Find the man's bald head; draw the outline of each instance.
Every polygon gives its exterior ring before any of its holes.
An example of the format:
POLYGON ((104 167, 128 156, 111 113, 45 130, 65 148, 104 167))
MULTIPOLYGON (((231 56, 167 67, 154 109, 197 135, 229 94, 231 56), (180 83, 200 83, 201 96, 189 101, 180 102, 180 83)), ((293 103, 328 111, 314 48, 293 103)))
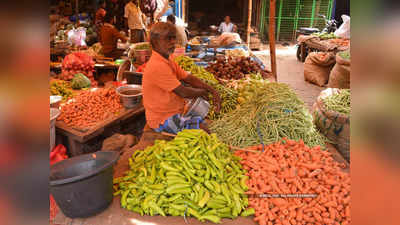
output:
POLYGON ((150 42, 154 50, 165 56, 168 55, 168 56, 174 52, 176 40, 176 26, 170 23, 160 22, 153 25, 150 31, 150 42))

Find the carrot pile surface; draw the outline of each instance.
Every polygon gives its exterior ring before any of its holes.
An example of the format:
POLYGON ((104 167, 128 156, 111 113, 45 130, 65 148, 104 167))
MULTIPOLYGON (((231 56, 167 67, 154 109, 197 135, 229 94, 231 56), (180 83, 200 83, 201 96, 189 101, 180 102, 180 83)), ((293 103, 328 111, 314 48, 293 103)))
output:
POLYGON ((63 121, 70 126, 85 128, 95 125, 99 122, 107 119, 118 114, 122 108, 119 97, 115 90, 111 89, 98 89, 94 91, 83 92, 78 95, 70 102, 63 106, 62 107, 60 116, 56 119, 63 121))
MULTIPOLYGON (((341 164, 335 161, 329 152, 321 150, 319 146, 311 148, 307 147, 302 141, 285 140, 284 142, 278 142, 264 147, 265 151, 261 153, 245 151, 236 151, 236 155, 242 158, 242 167, 248 171, 247 175, 251 178, 248 181, 249 207, 255 208, 255 216, 254 220, 259 222, 260 225, 270 225, 274 224, 291 225, 299 224, 303 225, 314 224, 328 224, 343 225, 350 224, 350 178, 349 174, 342 171, 346 164, 341 164)), ((254 150, 261 150, 261 146, 255 146, 247 148, 254 150)))

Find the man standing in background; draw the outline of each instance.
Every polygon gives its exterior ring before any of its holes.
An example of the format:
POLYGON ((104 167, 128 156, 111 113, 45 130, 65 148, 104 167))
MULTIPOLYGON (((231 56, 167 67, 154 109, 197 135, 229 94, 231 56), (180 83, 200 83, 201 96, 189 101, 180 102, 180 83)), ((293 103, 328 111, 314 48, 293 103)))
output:
POLYGON ((228 32, 232 33, 230 32, 236 32, 237 29, 235 25, 232 23, 231 22, 230 16, 226 16, 224 19, 224 22, 221 23, 218 30, 221 33, 228 32))
POLYGON ((145 26, 143 21, 145 20, 145 16, 144 15, 141 11, 138 4, 138 0, 131 0, 125 7, 125 12, 124 16, 126 19, 131 35, 131 43, 145 42, 145 26))

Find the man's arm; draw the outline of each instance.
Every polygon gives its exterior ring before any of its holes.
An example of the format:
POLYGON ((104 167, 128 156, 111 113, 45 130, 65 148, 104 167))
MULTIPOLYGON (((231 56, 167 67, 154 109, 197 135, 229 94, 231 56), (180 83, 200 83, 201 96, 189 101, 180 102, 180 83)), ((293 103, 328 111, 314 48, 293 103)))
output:
POLYGON ((174 93, 183 98, 195 98, 204 96, 207 94, 207 90, 203 89, 190 87, 186 87, 182 85, 180 85, 172 91, 174 92, 174 93))
POLYGON ((128 39, 116 29, 114 29, 114 31, 113 31, 115 36, 119 39, 122 41, 120 42, 126 43, 128 39))
MULTIPOLYGON (((215 105, 217 113, 220 109, 221 99, 219 94, 214 88, 202 81, 198 78, 190 74, 189 73, 187 77, 182 80, 186 83, 187 83, 193 87, 196 88, 204 90, 209 93, 211 93, 213 96, 213 101, 215 105)), ((207 93, 202 95, 200 95, 206 97, 207 95, 207 93)))
POLYGON ((221 23, 218 29, 219 32, 222 33, 223 27, 223 23, 221 23))

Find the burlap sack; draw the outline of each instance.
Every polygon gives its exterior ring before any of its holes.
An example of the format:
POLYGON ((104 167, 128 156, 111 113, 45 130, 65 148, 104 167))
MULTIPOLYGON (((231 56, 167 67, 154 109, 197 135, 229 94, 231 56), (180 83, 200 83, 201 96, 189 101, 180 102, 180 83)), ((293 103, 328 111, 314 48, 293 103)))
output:
POLYGON ((323 86, 328 82, 329 78, 329 74, 335 61, 334 55, 332 53, 320 52, 311 52, 307 57, 304 64, 304 76, 305 80, 315 84, 319 86, 323 86))
POLYGON ((338 150, 347 161, 351 160, 350 159, 350 118, 344 114, 333 111, 328 111, 323 103, 323 99, 339 91, 339 89, 328 88, 320 93, 320 94, 313 106, 313 114, 314 122, 317 127, 320 131, 323 134, 336 146, 338 150))
POLYGON ((349 89, 350 87, 350 60, 342 58, 339 54, 336 54, 336 63, 332 70, 330 74, 329 79, 328 87, 335 88, 340 88, 349 89))

